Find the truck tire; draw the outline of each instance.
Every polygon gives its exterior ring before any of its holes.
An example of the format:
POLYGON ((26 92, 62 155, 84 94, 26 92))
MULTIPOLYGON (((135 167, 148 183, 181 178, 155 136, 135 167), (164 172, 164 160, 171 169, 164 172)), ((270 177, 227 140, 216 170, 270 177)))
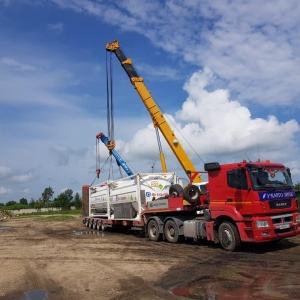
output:
POLYGON ((164 227, 164 234, 167 241, 171 243, 177 243, 179 239, 179 229, 177 225, 174 221, 170 219, 170 220, 167 221, 164 227))
POLYGON ((97 222, 97 228, 95 228, 99 231, 101 231, 101 222, 97 222))
POLYGON ((161 235, 159 231, 159 226, 156 220, 153 219, 149 221, 147 227, 147 233, 149 237, 150 240, 156 242, 160 240, 161 240, 161 235))
POLYGON ((101 223, 101 231, 105 231, 106 229, 105 225, 102 221, 101 223))
POLYGON ((93 223, 92 219, 89 223, 89 228, 92 229, 93 229, 93 223))
POLYGON ((95 222, 93 224, 93 229, 97 230, 95 229, 97 229, 97 224, 99 223, 95 222))
POLYGON ((223 249, 229 251, 236 251, 240 248, 241 244, 240 237, 237 229, 236 226, 229 222, 223 222, 219 227, 218 231, 218 235, 220 243, 223 249))
POLYGON ((89 220, 86 220, 85 225, 87 227, 89 227, 89 220))
POLYGON ((183 195, 184 199, 190 203, 190 204, 194 204, 198 202, 200 199, 200 192, 199 188, 195 185, 187 185, 183 190, 183 195))
POLYGON ((179 184, 174 184, 170 186, 169 191, 169 195, 173 196, 174 197, 182 196, 183 194, 183 187, 179 184))

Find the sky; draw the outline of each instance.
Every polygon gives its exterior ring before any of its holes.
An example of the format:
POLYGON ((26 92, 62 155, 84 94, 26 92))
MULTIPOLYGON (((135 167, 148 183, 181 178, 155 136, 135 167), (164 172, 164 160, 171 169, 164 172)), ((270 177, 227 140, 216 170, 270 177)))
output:
MULTIPOLYGON (((107 60, 112 66, 113 105, 114 109, 114 135, 117 150, 133 172, 161 172, 156 136, 149 114, 116 57, 106 52, 106 44, 117 39, 123 51, 132 61, 197 170, 203 170, 203 163, 215 161, 222 163, 238 162, 244 160, 269 160, 282 163, 291 169, 294 185, 300 180, 300 1, 254 0, 250 1, 236 0, 159 0, 155 1, 139 0, 0 0, 0 202, 18 201, 22 198, 38 200, 46 187, 52 187, 55 197, 67 189, 80 193, 82 186, 125 176, 124 171, 119 170, 114 160, 108 159, 109 152, 102 144, 100 148, 100 176, 96 179, 96 136, 100 131, 107 135, 107 60)), ((184 176, 183 170, 161 136, 168 171, 184 176)))

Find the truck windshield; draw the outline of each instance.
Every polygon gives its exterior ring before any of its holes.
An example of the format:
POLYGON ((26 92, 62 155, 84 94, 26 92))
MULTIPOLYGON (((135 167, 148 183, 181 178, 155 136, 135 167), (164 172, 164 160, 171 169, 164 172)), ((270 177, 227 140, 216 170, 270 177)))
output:
POLYGON ((260 166, 256 168, 253 166, 248 168, 250 175, 253 187, 256 190, 267 190, 288 189, 292 189, 293 185, 292 181, 285 167, 262 167, 260 166))

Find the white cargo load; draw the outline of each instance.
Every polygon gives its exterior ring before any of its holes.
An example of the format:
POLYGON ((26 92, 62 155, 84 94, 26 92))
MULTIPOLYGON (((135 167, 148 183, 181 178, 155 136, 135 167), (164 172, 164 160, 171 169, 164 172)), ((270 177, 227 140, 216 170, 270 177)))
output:
POLYGON ((140 214, 143 210, 147 202, 159 199, 162 199, 169 195, 169 189, 172 184, 178 183, 178 179, 175 173, 139 173, 132 176, 117 180, 104 182, 96 186, 91 186, 89 189, 89 216, 100 217, 106 217, 110 219, 131 220, 139 219, 140 214))

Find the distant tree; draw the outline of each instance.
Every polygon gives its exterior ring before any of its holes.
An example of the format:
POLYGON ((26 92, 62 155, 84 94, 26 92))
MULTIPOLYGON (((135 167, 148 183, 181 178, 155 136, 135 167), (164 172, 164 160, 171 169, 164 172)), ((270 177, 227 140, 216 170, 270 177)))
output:
POLYGON ((24 205, 28 205, 28 202, 26 198, 21 198, 19 201, 19 203, 24 205))
POLYGON ((5 204, 4 203, 0 203, 0 206, 5 206, 5 204))
POLYGON ((75 194, 74 200, 72 201, 72 205, 73 205, 77 208, 75 209, 80 209, 82 206, 82 201, 80 196, 78 192, 75 194))
POLYGON ((300 184, 298 181, 296 185, 295 183, 295 189, 296 191, 300 191, 300 184))
POLYGON ((31 208, 35 208, 36 201, 32 198, 31 199, 29 203, 29 207, 31 208))
POLYGON ((11 206, 16 204, 18 202, 11 200, 13 201, 8 201, 6 204, 6 206, 11 206))
POLYGON ((52 200, 53 195, 54 193, 53 189, 49 186, 50 187, 45 188, 44 192, 42 194, 42 200, 45 207, 49 207, 49 205, 52 200))
POLYGON ((40 199, 36 201, 34 207, 35 209, 39 209, 43 208, 44 205, 42 200, 40 199))
POLYGON ((66 190, 57 196, 55 200, 53 201, 55 206, 60 207, 65 210, 70 209, 73 196, 72 197, 73 191, 70 189, 68 189, 66 190))

